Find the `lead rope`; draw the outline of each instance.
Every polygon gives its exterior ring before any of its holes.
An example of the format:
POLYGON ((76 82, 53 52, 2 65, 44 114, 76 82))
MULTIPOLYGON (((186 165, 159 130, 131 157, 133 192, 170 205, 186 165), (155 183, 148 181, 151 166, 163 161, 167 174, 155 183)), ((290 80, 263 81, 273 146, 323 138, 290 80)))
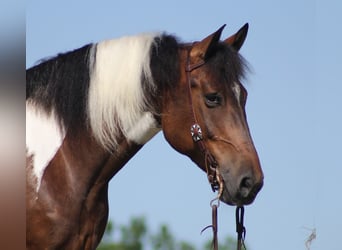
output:
POLYGON ((213 232, 213 236, 212 245, 213 250, 218 250, 218 239, 217 235, 218 229, 217 214, 217 210, 220 204, 218 198, 214 198, 210 203, 210 205, 212 209, 212 224, 208 226, 206 226, 203 230, 202 228, 201 234, 207 229, 211 227, 213 232), (215 201, 217 201, 217 204, 215 204, 215 201))
POLYGON ((218 250, 218 239, 217 234, 218 230, 217 215, 217 209, 219 204, 218 202, 218 205, 214 204, 212 206, 212 218, 213 228, 212 226, 213 230, 213 240, 212 245, 213 243, 213 248, 214 250, 218 250))
POLYGON ((242 206, 238 206, 236 209, 236 223, 237 241, 237 250, 241 250, 242 245, 245 250, 246 250, 246 245, 245 247, 244 241, 246 233, 246 230, 243 223, 244 217, 244 207, 242 206))
MULTIPOLYGON (((245 238, 246 234, 246 231, 245 227, 243 223, 244 217, 244 207, 239 205, 236 209, 236 222, 237 242, 237 250, 241 250, 243 248, 242 247, 246 250, 246 247, 244 243, 245 238)), ((217 210, 218 208, 220 203, 218 198, 216 198, 210 202, 210 205, 212 209, 212 224, 202 229, 201 234, 208 228, 212 228, 213 233, 212 248, 214 250, 218 250, 218 235, 217 237, 218 229, 218 220, 217 222, 218 214, 217 210), (217 200, 217 204, 213 203, 217 200)))

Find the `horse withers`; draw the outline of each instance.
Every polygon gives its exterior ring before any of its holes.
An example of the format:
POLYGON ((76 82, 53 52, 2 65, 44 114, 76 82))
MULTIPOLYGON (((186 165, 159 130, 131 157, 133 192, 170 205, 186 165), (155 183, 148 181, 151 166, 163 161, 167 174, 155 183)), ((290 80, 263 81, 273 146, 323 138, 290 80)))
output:
POLYGON ((102 237, 108 217, 108 184, 111 179, 139 149, 157 133, 162 130, 166 139, 175 150, 190 157, 207 175, 213 190, 218 190, 220 199, 227 204, 239 206, 252 203, 263 184, 263 175, 255 148, 248 127, 245 110, 247 91, 241 83, 245 70, 245 62, 238 52, 245 40, 248 28, 247 23, 237 33, 222 41, 220 37, 224 26, 201 41, 187 44, 178 42, 175 37, 165 34, 146 34, 121 38, 88 45, 45 61, 27 70, 26 124, 27 216, 27 249, 95 249, 102 237))

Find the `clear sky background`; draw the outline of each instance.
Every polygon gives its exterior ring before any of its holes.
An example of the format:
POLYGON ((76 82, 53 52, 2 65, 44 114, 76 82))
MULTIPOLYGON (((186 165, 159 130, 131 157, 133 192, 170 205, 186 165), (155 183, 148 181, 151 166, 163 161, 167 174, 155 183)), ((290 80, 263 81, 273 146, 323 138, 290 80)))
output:
MULTIPOLYGON (((342 166, 341 162, 342 150, 342 104, 341 49, 342 39, 341 18, 342 4, 340 0, 330 1, 296 0, 280 1, 270 0, 248 1, 181 1, 177 0, 169 1, 70 1, 62 0, 52 1, 27 1, 26 44, 26 67, 31 67, 40 59, 80 47, 87 43, 149 31, 164 31, 176 35, 186 42, 203 39, 226 22, 227 26, 223 33, 224 38, 235 32, 247 21, 250 25, 249 35, 240 53, 249 61, 252 70, 245 84, 249 93, 247 104, 247 112, 250 129, 265 173, 265 184, 254 203, 246 208, 245 223, 247 230, 246 241, 250 250, 284 250, 305 249, 305 242, 311 231, 304 228, 317 229, 317 238, 312 244, 312 250, 318 249, 341 250, 342 245, 340 241, 342 226, 342 166)), ((133 216, 144 215, 153 231, 162 223, 168 223, 177 238, 187 240, 199 246, 212 236, 209 231, 200 236, 201 229, 210 223, 211 218, 209 202, 214 197, 205 175, 187 158, 174 151, 159 132, 110 182, 109 198, 110 202, 110 218, 117 223, 125 223, 133 216)), ((223 239, 228 234, 235 237, 235 208, 222 204, 219 210, 219 238, 223 239)))

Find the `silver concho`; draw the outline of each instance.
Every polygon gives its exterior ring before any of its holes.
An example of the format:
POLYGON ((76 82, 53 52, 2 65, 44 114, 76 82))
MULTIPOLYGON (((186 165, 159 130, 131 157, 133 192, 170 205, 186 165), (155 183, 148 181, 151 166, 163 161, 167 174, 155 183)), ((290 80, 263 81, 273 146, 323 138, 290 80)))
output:
POLYGON ((193 139, 194 142, 197 142, 203 139, 201 127, 197 124, 193 124, 191 127, 191 135, 193 139))

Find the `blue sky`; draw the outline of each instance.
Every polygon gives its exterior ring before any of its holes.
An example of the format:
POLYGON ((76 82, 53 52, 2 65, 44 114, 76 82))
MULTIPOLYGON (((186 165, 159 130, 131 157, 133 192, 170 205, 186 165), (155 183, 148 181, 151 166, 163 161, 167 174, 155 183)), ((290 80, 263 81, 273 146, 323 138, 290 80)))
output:
MULTIPOLYGON (((317 238, 312 244, 312 249, 342 249, 338 241, 342 227, 341 162, 342 149, 341 145, 342 137, 341 95, 342 91, 341 70, 342 48, 341 16, 342 4, 339 0, 273 1, 269 0, 251 1, 148 1, 49 1, 27 1, 26 28, 26 67, 30 67, 40 59, 80 47, 85 44, 111 38, 151 31, 165 31, 178 36, 184 41, 200 40, 226 22, 223 37, 227 37, 238 30, 247 21, 250 25, 249 35, 240 53, 249 61, 252 70, 245 83, 248 91, 247 112, 250 129, 264 170, 265 184, 254 203, 246 208, 245 222, 247 229, 247 244, 251 250, 274 250, 305 249, 305 241, 311 232, 303 227, 316 228, 317 238)), ((145 215, 151 229, 156 230, 159 224, 167 222, 177 237, 200 245, 212 235, 208 232, 200 236, 200 230, 211 222, 209 201, 214 197, 205 175, 187 158, 174 151, 159 132, 110 182, 109 198, 110 202, 110 218, 119 223, 125 223, 133 216, 145 215)), ((229 234, 235 236, 234 208, 222 204, 219 210, 219 235, 221 239, 229 234)))

